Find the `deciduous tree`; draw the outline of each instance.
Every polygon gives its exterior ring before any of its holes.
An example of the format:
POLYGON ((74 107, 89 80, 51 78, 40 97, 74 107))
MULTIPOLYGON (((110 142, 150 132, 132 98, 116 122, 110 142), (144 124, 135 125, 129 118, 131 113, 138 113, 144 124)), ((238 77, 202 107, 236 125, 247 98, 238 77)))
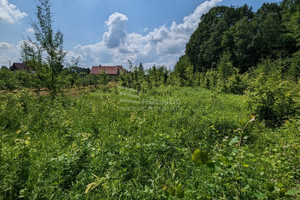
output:
POLYGON ((61 31, 54 31, 53 27, 53 23, 51 9, 51 4, 49 0, 39 0, 39 4, 37 7, 37 21, 32 23, 32 26, 35 32, 34 37, 35 40, 33 40, 29 37, 23 42, 22 49, 22 56, 24 61, 32 65, 40 76, 39 76, 50 92, 51 97, 55 98, 60 87, 59 80, 59 76, 63 68, 63 64, 66 53, 63 49, 63 35, 61 31))

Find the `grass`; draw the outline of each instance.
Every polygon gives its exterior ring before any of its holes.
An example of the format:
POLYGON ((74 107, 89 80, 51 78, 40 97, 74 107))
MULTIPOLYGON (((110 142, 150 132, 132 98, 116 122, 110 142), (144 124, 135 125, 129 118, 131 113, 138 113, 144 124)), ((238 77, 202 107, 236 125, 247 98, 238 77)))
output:
MULTIPOLYGON (((91 85, 89 86, 79 86, 68 88, 66 88, 62 89, 62 94, 65 96, 78 96, 84 94, 84 93, 95 92, 96 89, 102 88, 102 86, 100 85, 91 85)), ((49 95, 49 92, 47 88, 42 88, 38 91, 35 89, 31 89, 25 88, 22 90, 25 90, 31 94, 34 95, 41 96, 45 96, 49 95)), ((5 90, 0 90, 0 95, 6 95, 15 94, 19 92, 20 90, 18 89, 16 89, 11 91, 5 90)), ((111 87, 110 85, 109 87, 111 87)))
POLYGON ((300 170, 296 168, 299 142, 296 136, 299 129, 296 121, 292 121, 282 129, 273 131, 256 122, 247 128, 243 134, 243 143, 241 148, 237 147, 236 137, 238 128, 243 127, 250 119, 251 110, 249 110, 245 96, 222 94, 213 94, 208 90, 198 88, 162 87, 142 93, 123 87, 113 87, 107 93, 99 90, 92 93, 85 93, 78 96, 66 96, 53 101, 44 96, 33 96, 24 91, 13 94, 1 95, 0 100, 0 178, 0 199, 172 199, 182 198, 189 199, 234 199, 238 198, 257 199, 295 198, 296 193, 287 198, 281 190, 286 189, 286 192, 297 191, 297 177, 300 170), (209 153, 209 163, 199 166, 191 158, 196 149, 209 153), (242 173, 237 173, 243 163, 242 173), (242 164, 239 159, 243 153, 242 164), (280 159, 280 164, 276 163, 280 159), (270 184, 274 189, 270 189, 270 184))

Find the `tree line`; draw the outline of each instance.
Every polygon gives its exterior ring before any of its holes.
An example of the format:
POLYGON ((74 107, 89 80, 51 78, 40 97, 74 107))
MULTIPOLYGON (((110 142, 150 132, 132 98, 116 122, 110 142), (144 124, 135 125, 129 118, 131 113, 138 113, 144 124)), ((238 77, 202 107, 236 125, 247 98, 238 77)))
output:
POLYGON ((238 8, 221 6, 213 8, 206 14, 201 17, 201 22, 196 30, 192 35, 186 46, 186 55, 194 68, 194 72, 201 72, 216 68, 218 63, 224 55, 228 55, 233 65, 238 68, 241 72, 245 72, 250 68, 256 66, 263 59, 287 59, 287 62, 292 62, 296 59, 299 59, 299 29, 300 31, 299 1, 291 0, 284 0, 281 4, 273 3, 264 3, 261 8, 254 12, 246 5, 238 8))

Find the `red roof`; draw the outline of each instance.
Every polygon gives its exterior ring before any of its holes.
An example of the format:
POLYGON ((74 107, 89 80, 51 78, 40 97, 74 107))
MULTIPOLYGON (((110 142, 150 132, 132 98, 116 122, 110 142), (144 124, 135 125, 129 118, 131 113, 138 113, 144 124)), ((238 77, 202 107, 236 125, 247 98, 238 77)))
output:
POLYGON ((13 65, 9 68, 13 71, 18 70, 31 70, 30 66, 29 68, 25 63, 13 63, 13 65))
POLYGON ((124 71, 122 72, 126 72, 126 70, 121 66, 103 66, 99 65, 101 66, 93 66, 90 72, 90 74, 99 74, 104 73, 108 75, 117 75, 119 74, 119 70, 124 71))

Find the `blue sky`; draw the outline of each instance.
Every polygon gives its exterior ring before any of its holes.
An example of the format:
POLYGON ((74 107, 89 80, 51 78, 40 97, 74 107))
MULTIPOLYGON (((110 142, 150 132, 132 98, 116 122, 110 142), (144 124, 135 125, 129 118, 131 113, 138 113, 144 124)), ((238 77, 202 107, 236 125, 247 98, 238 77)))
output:
MULTIPOLYGON (((80 56, 80 61, 79 65, 83 67, 90 67, 93 65, 119 65, 128 66, 128 58, 135 64, 142 62, 146 68, 154 65, 164 65, 171 69, 184 52, 186 43, 200 21, 200 16, 208 11, 212 7, 223 5, 230 6, 240 6, 247 4, 252 7, 255 12, 264 2, 270 3, 271 2, 277 3, 281 0, 246 0, 244 1, 238 0, 136 0, 51 0, 54 24, 54 28, 62 31, 64 35, 64 49, 69 52, 65 61, 69 61, 76 57, 80 56)), ((0 0, 0 66, 4 65, 8 67, 8 62, 18 62, 20 57, 20 44, 24 37, 29 36, 33 36, 30 22, 36 20, 35 14, 36 10, 37 0, 0 0)))

